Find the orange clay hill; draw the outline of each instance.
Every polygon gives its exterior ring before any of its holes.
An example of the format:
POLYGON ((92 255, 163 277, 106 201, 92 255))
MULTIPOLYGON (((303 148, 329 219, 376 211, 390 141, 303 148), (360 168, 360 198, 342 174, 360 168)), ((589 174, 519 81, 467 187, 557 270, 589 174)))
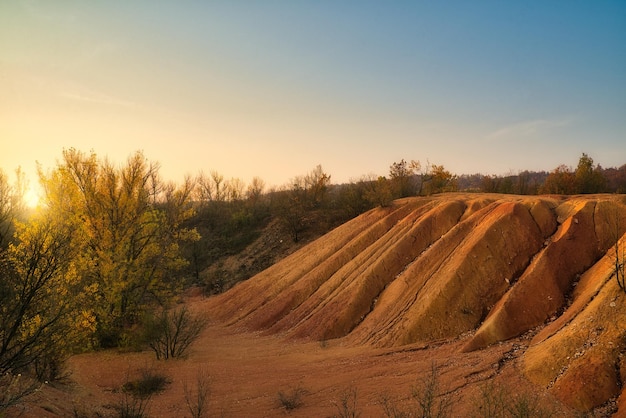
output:
POLYGON ((261 335, 276 335, 294 344, 339 339, 341 346, 400 351, 404 346, 413 349, 452 343, 459 359, 526 336, 515 366, 522 377, 575 411, 590 411, 609 402, 617 402, 617 415, 626 416, 626 396, 623 389, 626 378, 626 296, 615 280, 615 243, 619 242, 620 253, 626 246, 626 200, 623 195, 553 196, 516 196, 461 193, 397 200, 390 207, 374 209, 350 221, 220 296, 208 299, 203 307, 210 316, 241 331, 262 331, 261 335))

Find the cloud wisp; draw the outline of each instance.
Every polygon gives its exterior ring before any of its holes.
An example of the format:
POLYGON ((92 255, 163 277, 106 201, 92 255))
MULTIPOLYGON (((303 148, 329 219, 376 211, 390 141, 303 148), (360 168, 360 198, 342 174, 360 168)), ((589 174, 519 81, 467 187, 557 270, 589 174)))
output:
POLYGON ((520 138, 534 136, 545 131, 555 128, 564 127, 569 125, 573 122, 571 118, 565 119, 536 119, 524 121, 508 125, 493 132, 487 135, 487 139, 492 141, 496 140, 512 138, 520 138))

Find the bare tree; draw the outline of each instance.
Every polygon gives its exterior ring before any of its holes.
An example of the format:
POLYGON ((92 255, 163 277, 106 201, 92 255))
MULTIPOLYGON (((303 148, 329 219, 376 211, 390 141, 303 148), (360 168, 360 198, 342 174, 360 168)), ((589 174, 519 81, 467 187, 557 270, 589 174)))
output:
POLYGON ((15 184, 10 184, 8 176, 0 169, 0 248, 5 248, 15 232, 14 223, 16 220, 21 219, 25 209, 23 196, 24 197, 26 185, 26 180, 22 171, 18 169, 15 174, 17 178, 15 184))

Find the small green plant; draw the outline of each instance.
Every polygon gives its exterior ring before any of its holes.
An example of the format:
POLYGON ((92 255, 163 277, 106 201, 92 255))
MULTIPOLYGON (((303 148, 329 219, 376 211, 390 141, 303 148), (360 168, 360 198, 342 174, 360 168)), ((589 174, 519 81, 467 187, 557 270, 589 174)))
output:
POLYGON ((210 376, 205 370, 201 369, 197 375, 195 390, 190 388, 187 384, 187 382, 184 383, 184 389, 185 401, 188 409, 191 414, 192 418, 203 418, 208 412, 208 403, 210 395, 210 376))
POLYGON ((278 394, 279 405, 289 411, 299 408, 303 405, 303 397, 309 392, 300 385, 298 386, 291 388, 287 392, 279 391, 278 394))
POLYGON ((356 418, 360 416, 360 413, 358 409, 358 404, 357 389, 353 387, 346 390, 342 393, 338 402, 334 402, 334 404, 338 412, 338 414, 334 417, 341 418, 356 418))
POLYGON ((163 310, 158 316, 147 316, 144 320, 145 338, 148 344, 155 353, 157 360, 182 357, 186 355, 190 346, 199 336, 205 325, 204 319, 192 316, 188 309, 184 307, 171 311, 163 310))

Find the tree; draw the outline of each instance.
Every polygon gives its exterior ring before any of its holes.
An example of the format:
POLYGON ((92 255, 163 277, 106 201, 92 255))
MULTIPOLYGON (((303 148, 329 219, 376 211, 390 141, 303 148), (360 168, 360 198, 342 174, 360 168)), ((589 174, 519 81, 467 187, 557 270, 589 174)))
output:
POLYGON ((571 169, 564 165, 560 165, 548 174, 540 193, 547 194, 572 194, 576 193, 576 181, 575 176, 571 169))
POLYGON ((263 194, 265 187, 265 182, 259 177, 254 177, 251 183, 247 186, 246 196, 249 201, 252 205, 252 206, 256 206, 260 200, 263 194))
POLYGON ((24 198, 26 183, 24 175, 20 168, 16 172, 16 182, 11 185, 7 175, 0 169, 0 249, 5 248, 12 239, 15 229, 15 221, 24 218, 25 211, 24 198))
POLYGON ((456 191, 457 188, 456 183, 456 177, 451 173, 445 169, 443 165, 432 165, 430 176, 430 193, 440 193, 445 192, 456 191))
POLYGON ((225 190, 226 200, 233 202, 234 201, 241 201, 244 197, 245 183, 239 178, 231 178, 225 185, 225 190))
POLYGON ((183 229, 182 222, 193 214, 190 204, 193 183, 189 177, 181 188, 161 182, 158 175, 158 165, 148 162, 140 151, 130 156, 125 165, 118 168, 106 160, 100 162, 94 153, 87 155, 73 149, 63 151, 63 161, 48 175, 40 174, 50 214, 74 227, 73 238, 81 248, 78 268, 84 282, 95 289, 93 308, 97 321, 97 338, 101 346, 113 346, 119 344, 123 328, 134 323, 149 303, 165 303, 177 285, 171 278, 172 274, 187 263, 180 255, 179 246, 180 241, 197 239, 196 231, 183 229))
POLYGON ((593 159, 586 154, 583 153, 579 160, 579 162, 575 172, 575 177, 577 192, 585 194, 598 193, 604 191, 607 181, 601 171, 601 167, 595 166, 593 159))
POLYGON ((394 162, 390 167, 389 175, 393 190, 395 196, 401 198, 421 194, 421 190, 423 181, 423 174, 418 188, 416 184, 417 178, 417 174, 421 169, 422 167, 419 161, 413 160, 408 164, 403 158, 400 162, 394 162))
POLYGON ((49 379, 56 377, 61 362, 74 346, 93 330, 94 322, 86 301, 92 290, 84 286, 78 274, 76 261, 79 257, 79 248, 74 240, 76 226, 43 212, 26 223, 17 225, 16 233, 17 241, 0 253, 0 356, 0 375, 34 369, 39 377, 49 379))
POLYGON ((301 234, 307 227, 306 211, 303 191, 295 184, 293 189, 286 189, 278 192, 274 201, 276 213, 283 224, 288 230, 293 242, 299 242, 301 234))
POLYGON ((315 209, 320 208, 325 202, 331 177, 329 174, 325 173, 321 165, 318 165, 304 177, 304 184, 305 200, 307 208, 315 209))
POLYGON ((145 322, 146 333, 145 337, 150 347, 154 352, 157 360, 183 357, 186 355, 190 346, 199 336, 206 324, 204 318, 191 315, 192 314, 184 307, 170 311, 164 310, 156 317, 149 317, 145 322))
POLYGON ((390 205, 393 200, 393 194, 391 186, 389 180, 382 176, 380 176, 375 180, 370 181, 368 190, 366 190, 365 194, 365 198, 370 204, 375 206, 386 207, 390 205))
POLYGON ((306 175, 294 177, 291 182, 291 187, 279 192, 275 201, 277 214, 289 231, 294 242, 298 242, 301 237, 301 233, 307 228, 310 221, 310 216, 312 212, 320 209, 325 205, 330 179, 330 175, 324 172, 320 164, 306 175))

